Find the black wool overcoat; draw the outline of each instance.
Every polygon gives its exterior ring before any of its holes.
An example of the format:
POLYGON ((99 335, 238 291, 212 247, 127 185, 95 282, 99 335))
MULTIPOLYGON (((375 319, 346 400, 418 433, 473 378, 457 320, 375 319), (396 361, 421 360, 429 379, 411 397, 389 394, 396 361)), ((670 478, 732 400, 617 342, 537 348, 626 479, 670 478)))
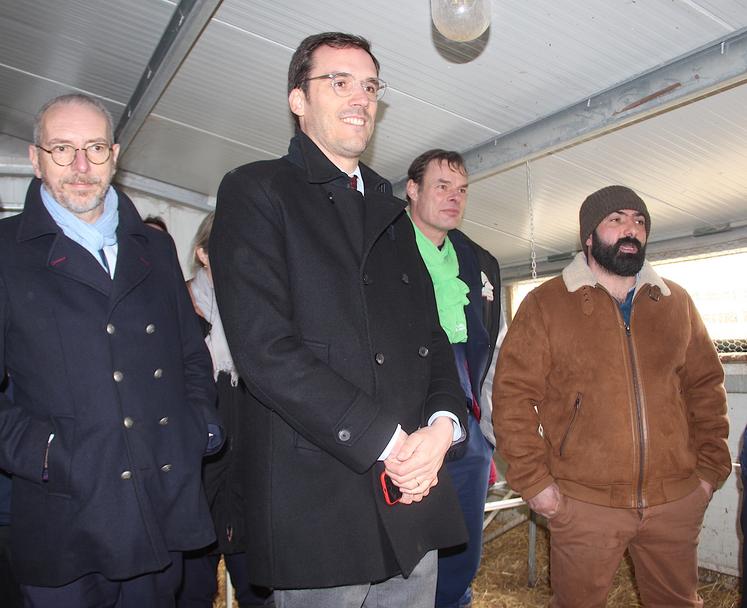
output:
POLYGON ((95 571, 110 579, 123 579, 165 568, 171 561, 170 551, 197 549, 213 541, 215 534, 200 479, 201 460, 207 444, 207 424, 217 424, 211 363, 183 279, 171 237, 144 225, 129 198, 119 191, 118 253, 113 281, 89 252, 63 234, 42 204, 39 179, 32 180, 22 214, 0 221, 0 362, 13 384, 13 401, 0 395, 0 467, 13 474, 11 540, 14 571, 22 584, 58 586, 95 571), (55 433, 48 452, 48 481, 42 481, 45 451, 51 433, 55 433))
POLYGON ((209 246, 219 308, 235 362, 251 393, 248 405, 252 432, 247 477, 247 511, 249 570, 253 582, 278 588, 324 587, 379 581, 401 572, 408 575, 427 550, 459 544, 467 540, 460 508, 445 467, 441 470, 439 483, 420 504, 387 506, 379 481, 377 460, 399 423, 408 434, 426 424, 432 413, 443 410, 455 413, 464 427, 466 404, 455 370, 452 351, 438 321, 430 279, 416 247, 413 229, 404 211, 404 202, 392 197, 390 184, 361 164, 366 196, 346 187, 347 177, 301 132, 292 141, 286 158, 242 166, 225 175, 219 190, 215 222, 209 246))

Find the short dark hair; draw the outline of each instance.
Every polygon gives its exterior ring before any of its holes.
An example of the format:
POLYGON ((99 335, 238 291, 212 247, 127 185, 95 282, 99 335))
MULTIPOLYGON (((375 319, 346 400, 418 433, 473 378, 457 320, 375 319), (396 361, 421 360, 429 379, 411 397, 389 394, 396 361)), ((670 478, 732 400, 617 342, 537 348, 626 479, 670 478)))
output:
MULTIPOLYGON (((408 180, 412 180, 420 187, 425 172, 431 161, 443 162, 447 162, 450 169, 467 175, 467 171, 464 159, 460 153, 455 151, 449 151, 442 149, 432 149, 423 153, 413 160, 408 170, 407 176, 408 180)), ((409 196, 406 195, 407 202, 410 202, 409 196)))
MULTIPOLYGON (((307 96, 309 87, 308 82, 312 67, 312 55, 320 46, 327 46, 338 49, 351 48, 358 48, 368 53, 374 64, 378 76, 380 64, 371 51, 369 42, 365 38, 350 34, 338 32, 325 32, 309 36, 302 41, 292 56, 288 71, 287 94, 298 87, 307 96)), ((299 123, 298 116, 293 115, 297 126, 299 123)))
POLYGON ((164 232, 168 233, 167 225, 163 219, 159 216, 149 215, 142 221, 146 224, 159 228, 164 232))
POLYGON ((88 106, 100 112, 105 119, 107 127, 107 137, 108 143, 113 144, 113 120, 110 112, 100 100, 91 96, 79 93, 71 93, 58 96, 46 102, 40 109, 35 116, 34 120, 33 133, 34 144, 38 146, 42 144, 41 137, 42 125, 45 114, 53 107, 59 105, 79 105, 88 106))

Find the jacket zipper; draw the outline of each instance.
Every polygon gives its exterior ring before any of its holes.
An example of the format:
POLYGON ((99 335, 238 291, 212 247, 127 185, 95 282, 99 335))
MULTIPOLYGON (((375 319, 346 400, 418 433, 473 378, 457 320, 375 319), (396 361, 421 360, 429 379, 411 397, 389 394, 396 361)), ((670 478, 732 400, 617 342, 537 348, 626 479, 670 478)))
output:
POLYGON ((635 395, 640 452, 639 461, 639 473, 636 502, 637 508, 641 509, 647 505, 643 495, 643 482, 645 470, 646 446, 646 435, 643 420, 643 407, 638 374, 637 366, 630 325, 626 323, 625 330, 631 364, 633 382, 633 386, 635 395))
POLYGON ((581 392, 577 394, 570 422, 564 435, 559 448, 559 453, 561 457, 563 454, 565 445, 568 438, 572 430, 574 425, 581 406, 582 396, 581 392))
MULTIPOLYGON (((643 485, 645 470, 646 448, 646 432, 643 420, 643 401, 640 386, 637 364, 631 330, 632 316, 635 311, 635 306, 631 312, 631 323, 624 324, 627 347, 631 368, 637 418, 637 429, 639 444, 639 465, 637 489, 634 499, 636 508, 640 509, 646 507, 646 501, 643 496, 644 490, 643 485)), ((600 287, 607 293, 611 300, 620 319, 624 321, 623 317, 616 300, 604 287, 600 287)), ((636 292, 633 303, 635 304, 638 294, 636 292)))

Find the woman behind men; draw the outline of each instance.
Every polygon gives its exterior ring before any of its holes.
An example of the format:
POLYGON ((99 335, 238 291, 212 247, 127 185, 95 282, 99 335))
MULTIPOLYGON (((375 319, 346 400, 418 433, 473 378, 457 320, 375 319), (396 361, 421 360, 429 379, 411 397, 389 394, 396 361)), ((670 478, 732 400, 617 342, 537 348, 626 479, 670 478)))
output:
POLYGON ((196 271, 188 286, 195 310, 200 319, 206 343, 211 354, 218 395, 218 408, 227 437, 223 449, 217 454, 205 459, 203 471, 204 483, 216 531, 217 543, 201 551, 185 554, 183 583, 177 598, 178 608, 211 608, 217 591, 216 571, 221 553, 236 591, 240 608, 268 607, 274 605, 271 591, 250 585, 244 551, 247 540, 244 522, 243 486, 244 462, 242 444, 249 437, 243 408, 246 388, 236 372, 220 319, 214 293, 209 257, 209 243, 214 214, 210 213, 202 221, 195 235, 193 265, 196 271))

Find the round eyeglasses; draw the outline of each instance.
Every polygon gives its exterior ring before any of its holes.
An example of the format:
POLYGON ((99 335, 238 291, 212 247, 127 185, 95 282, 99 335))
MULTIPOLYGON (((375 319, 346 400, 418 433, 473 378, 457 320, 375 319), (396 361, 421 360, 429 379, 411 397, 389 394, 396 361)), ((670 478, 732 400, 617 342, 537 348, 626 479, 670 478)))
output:
POLYGON ((104 143, 93 143, 81 148, 76 148, 72 145, 68 144, 54 144, 51 149, 47 149, 37 144, 36 147, 51 155, 53 162, 60 166, 69 166, 74 162, 76 154, 80 150, 84 151, 87 159, 90 163, 97 165, 103 164, 110 158, 112 146, 104 143))
POLYGON ((356 83, 361 87, 370 101, 377 101, 382 98, 386 90, 387 86, 386 82, 378 78, 370 78, 358 81, 351 74, 343 72, 337 72, 311 77, 304 80, 308 81, 322 79, 329 79, 331 85, 334 92, 340 97, 348 97, 353 94, 356 83))

